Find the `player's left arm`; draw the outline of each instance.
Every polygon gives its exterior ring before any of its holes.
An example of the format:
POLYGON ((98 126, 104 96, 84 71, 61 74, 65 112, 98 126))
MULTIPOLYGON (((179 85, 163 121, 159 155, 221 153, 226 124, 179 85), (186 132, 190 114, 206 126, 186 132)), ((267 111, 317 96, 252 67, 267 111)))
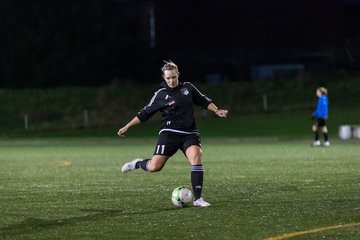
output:
POLYGON ((228 111, 228 110, 219 109, 212 101, 211 99, 207 97, 198 90, 193 84, 189 83, 188 83, 191 88, 192 88, 193 96, 194 103, 210 111, 214 112, 217 116, 222 117, 227 117, 228 111))
POLYGON ((228 113, 228 110, 220 109, 213 103, 210 103, 207 108, 210 111, 214 112, 217 116, 226 118, 228 113))

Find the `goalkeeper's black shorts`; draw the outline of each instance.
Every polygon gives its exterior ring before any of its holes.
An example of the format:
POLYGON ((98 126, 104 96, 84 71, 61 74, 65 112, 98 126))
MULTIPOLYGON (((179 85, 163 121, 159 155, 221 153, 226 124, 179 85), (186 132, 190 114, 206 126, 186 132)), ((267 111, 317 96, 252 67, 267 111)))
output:
POLYGON ((327 120, 325 118, 321 118, 317 117, 315 119, 314 125, 316 125, 318 127, 322 127, 327 126, 327 120))

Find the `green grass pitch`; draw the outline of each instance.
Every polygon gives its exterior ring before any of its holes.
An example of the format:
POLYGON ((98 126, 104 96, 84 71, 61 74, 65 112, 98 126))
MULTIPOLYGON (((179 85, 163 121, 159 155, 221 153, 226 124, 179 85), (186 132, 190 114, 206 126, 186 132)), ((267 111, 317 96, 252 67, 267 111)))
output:
POLYGON ((203 145, 205 168, 205 177, 204 198, 213 205, 209 208, 196 208, 192 207, 178 208, 171 204, 171 192, 175 187, 183 185, 190 188, 190 167, 180 151, 171 159, 160 173, 146 173, 140 170, 122 175, 119 169, 124 162, 136 157, 149 157, 153 151, 155 140, 118 139, 54 138, 49 139, 0 140, 0 239, 7 239, 274 239, 359 239, 360 233, 360 148, 357 142, 334 142, 330 148, 311 148, 306 141, 293 142, 283 141, 271 143, 265 141, 219 140, 204 139, 203 145))

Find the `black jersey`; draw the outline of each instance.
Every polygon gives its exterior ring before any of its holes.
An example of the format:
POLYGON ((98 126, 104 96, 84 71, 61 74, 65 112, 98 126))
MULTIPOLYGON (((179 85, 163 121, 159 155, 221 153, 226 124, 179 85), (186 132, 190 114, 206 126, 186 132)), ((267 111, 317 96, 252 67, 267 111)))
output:
POLYGON ((204 95, 192 84, 188 82, 181 83, 175 88, 169 88, 164 80, 161 84, 159 89, 154 94, 148 105, 143 108, 137 115, 141 122, 148 120, 152 115, 158 111, 160 111, 162 115, 162 120, 160 130, 160 132, 167 131, 185 134, 198 133, 196 123, 194 118, 193 103, 206 109, 212 100, 204 95))

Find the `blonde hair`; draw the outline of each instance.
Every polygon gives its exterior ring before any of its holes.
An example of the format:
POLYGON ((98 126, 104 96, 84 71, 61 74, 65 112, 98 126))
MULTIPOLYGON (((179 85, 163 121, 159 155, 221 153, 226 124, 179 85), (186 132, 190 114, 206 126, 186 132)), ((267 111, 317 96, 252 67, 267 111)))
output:
POLYGON ((179 73, 178 66, 173 62, 171 60, 167 61, 163 60, 164 64, 165 63, 161 69, 163 73, 167 70, 176 70, 177 73, 179 73))
POLYGON ((327 95, 328 94, 328 90, 324 87, 318 87, 317 90, 319 90, 323 95, 327 95))

